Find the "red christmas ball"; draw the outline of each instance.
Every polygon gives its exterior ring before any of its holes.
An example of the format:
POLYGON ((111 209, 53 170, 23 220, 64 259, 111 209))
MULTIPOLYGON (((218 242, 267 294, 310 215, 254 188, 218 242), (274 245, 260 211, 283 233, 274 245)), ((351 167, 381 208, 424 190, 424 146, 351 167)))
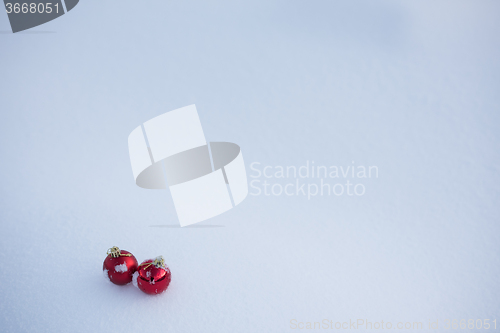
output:
POLYGON ((110 281, 118 285, 126 285, 132 281, 132 276, 137 269, 138 263, 136 259, 132 254, 125 250, 121 250, 117 247, 111 247, 107 253, 108 255, 105 259, 103 265, 103 270, 107 275, 110 281))
POLYGON ((144 292, 151 295, 159 294, 165 291, 168 287, 171 281, 171 274, 170 270, 166 265, 162 256, 152 259, 146 260, 139 265, 138 269, 137 284, 139 289, 144 292))

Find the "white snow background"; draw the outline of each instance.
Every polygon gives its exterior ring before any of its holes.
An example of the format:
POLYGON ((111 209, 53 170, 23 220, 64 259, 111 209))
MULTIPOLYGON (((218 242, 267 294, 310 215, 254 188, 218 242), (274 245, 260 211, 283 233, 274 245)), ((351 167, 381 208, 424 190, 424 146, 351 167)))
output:
POLYGON ((404 322, 439 320, 442 332, 444 319, 500 319, 500 216, 499 212, 500 114, 500 3, 496 1, 254 1, 81 1, 71 12, 49 23, 12 35, 6 14, 0 12, 0 191, 0 331, 9 332, 292 332, 290 321, 357 320, 404 322), (178 222, 169 191, 143 190, 134 184, 127 148, 127 136, 138 125, 162 113, 195 103, 208 141, 230 141, 241 145, 249 177, 249 164, 302 166, 309 160, 318 165, 377 165, 380 177, 366 181, 366 194, 358 197, 250 196, 234 209, 194 227, 176 228, 178 222), (162 254, 172 272, 172 283, 165 294, 153 298, 131 285, 119 287, 103 280, 102 265, 108 248, 115 245, 132 252, 139 262, 162 254))

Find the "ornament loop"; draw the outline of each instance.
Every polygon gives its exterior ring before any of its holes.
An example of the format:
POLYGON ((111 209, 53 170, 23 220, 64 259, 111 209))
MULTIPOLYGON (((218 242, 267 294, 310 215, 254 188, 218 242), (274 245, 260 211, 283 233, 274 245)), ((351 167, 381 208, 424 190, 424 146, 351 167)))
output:
POLYGON ((143 263, 139 265, 139 267, 145 265, 143 268, 143 269, 147 269, 148 267, 152 265, 156 267, 157 268, 164 268, 165 270, 165 262, 163 256, 159 255, 161 256, 156 257, 152 262, 147 263, 143 263))
POLYGON ((114 258, 117 258, 121 256, 131 256, 131 254, 122 254, 120 249, 116 246, 113 246, 113 247, 107 250, 107 254, 114 258))

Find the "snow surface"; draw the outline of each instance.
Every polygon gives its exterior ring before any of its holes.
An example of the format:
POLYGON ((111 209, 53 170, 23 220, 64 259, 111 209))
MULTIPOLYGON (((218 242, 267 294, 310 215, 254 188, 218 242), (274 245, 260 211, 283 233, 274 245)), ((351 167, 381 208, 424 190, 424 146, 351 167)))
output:
MULTIPOLYGON (((7 15, 0 13, 0 169, 2 177, 0 209, 0 325, 2 332, 292 332, 289 320, 306 321, 334 320, 415 321, 500 318, 499 134, 500 116, 500 2, 494 1, 191 1, 108 2, 83 0, 68 14, 24 33, 9 34, 7 15), (250 164, 303 166, 308 160, 318 165, 378 165, 379 177, 365 180, 366 192, 363 196, 250 196, 236 208, 193 227, 179 228, 169 191, 143 190, 134 184, 128 154, 127 137, 134 128, 157 115, 195 102, 208 141, 233 141, 241 146, 248 174, 253 175, 250 164), (139 262, 162 254, 172 273, 172 282, 165 294, 150 297, 131 285, 117 286, 102 280, 102 264, 108 248, 115 245, 134 254, 139 262)), ((268 180, 285 184, 288 180, 268 180)))

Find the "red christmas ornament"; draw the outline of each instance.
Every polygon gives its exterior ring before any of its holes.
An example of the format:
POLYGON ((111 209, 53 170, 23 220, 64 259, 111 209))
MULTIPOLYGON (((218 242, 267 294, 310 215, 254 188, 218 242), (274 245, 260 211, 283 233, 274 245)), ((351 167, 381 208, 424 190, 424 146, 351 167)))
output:
POLYGON ((160 256, 153 259, 146 260, 139 265, 138 269, 137 284, 139 289, 148 294, 152 295, 159 294, 165 291, 169 285, 171 281, 171 273, 169 268, 165 265, 163 256, 160 256))
POLYGON ((132 254, 125 250, 121 250, 117 247, 113 247, 107 250, 108 255, 104 261, 103 266, 103 270, 108 276, 110 281, 118 285, 126 285, 132 281, 132 276, 137 269, 138 263, 136 259, 132 254))

